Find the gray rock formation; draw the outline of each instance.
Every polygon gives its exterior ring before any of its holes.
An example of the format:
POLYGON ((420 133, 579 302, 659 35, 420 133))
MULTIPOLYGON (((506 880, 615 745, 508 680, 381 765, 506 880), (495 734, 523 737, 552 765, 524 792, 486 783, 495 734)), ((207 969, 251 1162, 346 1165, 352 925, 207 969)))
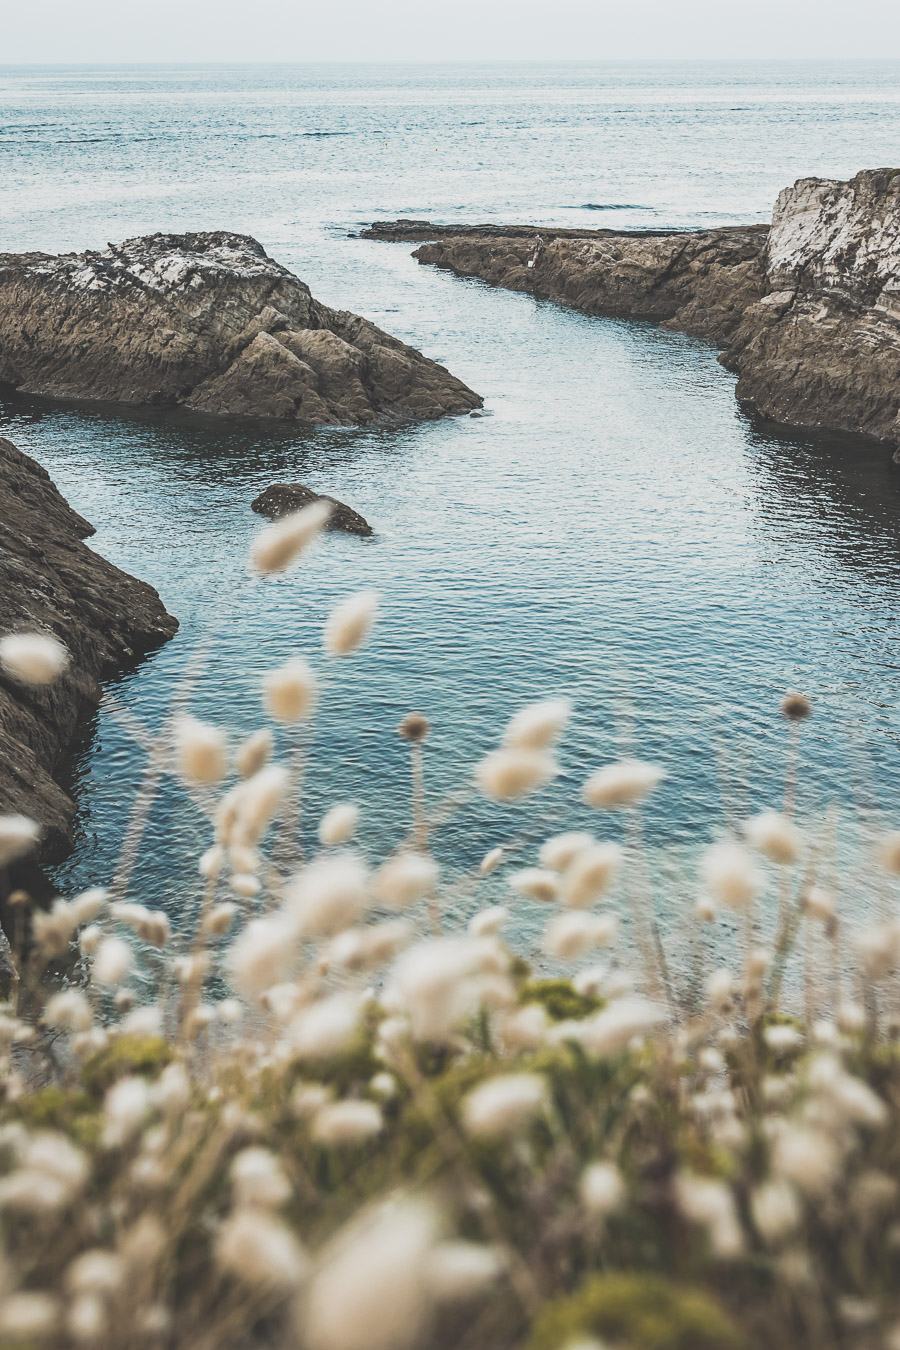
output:
POLYGON ((349 425, 466 413, 483 401, 447 370, 355 314, 331 309, 313 299, 308 287, 248 236, 216 232, 136 238, 98 252, 55 256, 40 254, 0 255, 0 380, 30 394, 142 404, 181 405, 207 413, 281 418, 311 424, 349 425))
POLYGON ((46 688, 25 687, 0 672, 0 813, 22 813, 43 825, 42 860, 53 861, 69 851, 75 804, 57 778, 67 751, 100 698, 97 679, 170 638, 179 625, 165 610, 155 589, 115 568, 81 541, 95 530, 67 504, 44 469, 7 440, 0 438, 0 635, 17 631, 46 631, 61 640, 71 653, 70 666, 59 681, 46 688))
POLYGON ((419 261, 578 308, 587 313, 649 319, 715 342, 725 349, 721 362, 738 374, 737 395, 753 411, 790 427, 860 434, 877 439, 900 455, 900 170, 865 170, 848 182, 804 178, 779 195, 771 226, 674 233, 541 230, 547 246, 533 269, 526 266, 533 253, 534 227, 436 227, 420 221, 384 223, 370 231, 375 238, 430 240, 415 251, 419 261))
POLYGON ((371 536, 374 532, 364 517, 350 507, 327 494, 318 494, 301 483, 279 483, 270 485, 251 502, 251 509, 271 519, 276 519, 297 511, 315 501, 324 500, 333 506, 326 526, 327 530, 340 530, 361 536, 371 536))

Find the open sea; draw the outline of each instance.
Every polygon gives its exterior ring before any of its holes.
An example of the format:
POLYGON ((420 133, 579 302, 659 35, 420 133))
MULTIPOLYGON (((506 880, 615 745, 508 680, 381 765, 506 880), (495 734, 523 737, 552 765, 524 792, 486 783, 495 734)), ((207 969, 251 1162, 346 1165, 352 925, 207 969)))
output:
MULTIPOLYGON (((800 809, 817 829, 830 805, 841 821, 839 847, 853 851, 853 816, 900 822, 900 470, 884 451, 841 437, 788 436, 748 420, 710 346, 647 324, 595 319, 417 266, 408 246, 360 241, 353 233, 370 221, 408 215, 446 221, 683 228, 767 219, 778 190, 802 175, 850 176, 860 168, 900 163, 900 64, 746 64, 576 66, 261 66, 0 68, 0 251, 81 249, 153 231, 223 229, 250 232, 329 304, 357 311, 446 365, 485 397, 488 417, 373 430, 320 430, 61 404, 0 393, 2 432, 45 465, 70 503, 98 527, 91 546, 157 588, 182 629, 171 644, 109 682, 121 702, 148 726, 159 726, 197 639, 212 622, 218 632, 191 703, 195 713, 245 733, 260 723, 259 678, 293 652, 316 657, 323 619, 337 598, 365 585, 382 591, 384 614, 366 651, 331 671, 312 739, 304 805, 306 831, 333 802, 350 796, 363 806, 362 844, 374 857, 400 837, 409 816, 405 747, 393 730, 411 707, 432 718, 426 770, 432 802, 461 786, 515 708, 550 691, 571 694, 577 711, 560 753, 565 776, 535 805, 497 811, 471 799, 435 835, 435 851, 448 869, 469 868, 496 842, 537 839, 563 825, 590 823, 577 795, 587 771, 625 749, 665 764, 668 776, 647 809, 645 826, 661 887, 659 906, 665 940, 675 945, 693 892, 689 858, 731 815, 780 803, 787 745, 777 705, 785 688, 805 689, 816 708, 803 730, 800 809), (329 536, 303 569, 268 585, 245 581, 245 552, 260 523, 248 504, 271 481, 298 480, 349 502, 374 524, 374 539, 329 536)), ((144 756, 104 712, 72 765, 79 805, 77 851, 54 875, 64 890, 110 880, 144 756)), ((132 885, 135 896, 182 919, 196 902, 195 857, 211 831, 174 783, 156 801, 132 885)), ((544 916, 524 901, 515 917, 526 948, 544 916)), ((852 861, 844 889, 852 906, 858 863, 852 861)))

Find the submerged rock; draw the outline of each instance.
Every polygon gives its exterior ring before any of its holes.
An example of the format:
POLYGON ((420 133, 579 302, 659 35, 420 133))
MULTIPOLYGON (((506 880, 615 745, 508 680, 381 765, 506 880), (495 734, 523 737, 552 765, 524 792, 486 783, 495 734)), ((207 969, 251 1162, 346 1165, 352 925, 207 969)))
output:
POLYGON ((69 750, 85 728, 100 696, 97 679, 171 638, 178 626, 152 587, 122 572, 81 542, 95 530, 67 504, 44 469, 7 440, 0 438, 0 635, 18 631, 50 633, 65 644, 71 663, 58 681, 46 687, 23 686, 0 670, 0 813, 21 813, 38 821, 43 829, 42 859, 54 860, 69 851, 75 804, 59 777, 69 750))
POLYGON ((271 519, 276 519, 292 513, 313 502, 321 500, 331 503, 332 509, 326 526, 327 530, 341 530, 362 536, 371 536, 374 532, 364 517, 350 507, 327 494, 318 494, 301 483, 279 483, 271 485, 255 498, 250 509, 271 519))
POLYGON ((100 251, 56 256, 42 254, 0 255, 0 381, 32 394, 143 404, 180 405, 208 413, 280 418, 311 424, 353 425, 466 413, 483 401, 447 370, 357 315, 317 303, 304 283, 269 257, 257 241, 245 235, 209 232, 136 238, 100 251))
POLYGON ((791 427, 867 435, 896 450, 900 445, 900 169, 865 170, 848 182, 803 178, 779 195, 771 225, 663 233, 540 229, 546 247, 535 260, 534 227, 441 227, 420 221, 384 223, 370 231, 373 238, 430 240, 414 252, 420 262, 569 305, 590 314, 650 319, 723 346, 722 363, 738 374, 737 396, 759 414, 791 427))

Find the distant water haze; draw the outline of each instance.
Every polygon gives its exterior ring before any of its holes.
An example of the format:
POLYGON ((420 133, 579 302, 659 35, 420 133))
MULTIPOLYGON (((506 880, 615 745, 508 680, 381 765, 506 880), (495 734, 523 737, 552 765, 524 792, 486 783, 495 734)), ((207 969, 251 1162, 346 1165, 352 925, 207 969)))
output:
POLYGON ((241 0, 159 0, 149 9, 108 0, 44 0, 37 4, 17 7, 4 16, 3 60, 20 62, 239 61, 339 61, 554 60, 886 58, 900 56, 900 16, 894 0, 860 0, 849 8, 844 0, 759 0, 750 7, 722 4, 717 0, 554 0, 456 0, 452 3, 424 5, 418 0, 343 0, 339 3, 301 0, 260 0, 250 8, 241 0))
MULTIPOLYGON (((887 62, 858 65, 779 63, 561 66, 85 68, 2 71, 0 237, 5 250, 83 248, 147 231, 222 228, 250 231, 329 303, 356 310, 444 363, 485 397, 489 416, 388 429, 321 431, 74 406, 4 395, 4 432, 47 467, 75 508, 97 524, 96 548, 157 587, 183 626, 173 643, 115 683, 120 699, 154 726, 201 630, 225 599, 218 638, 193 711, 246 732, 258 724, 261 674, 294 652, 316 657, 323 618, 336 598, 365 585, 383 591, 383 615, 370 646, 330 681, 307 784, 306 828, 341 797, 361 801, 363 845, 374 853, 398 840, 407 819, 405 749, 393 729, 410 707, 424 710, 435 724, 426 759, 430 793, 452 790, 496 739, 506 716, 527 700, 558 691, 575 699, 575 722, 561 754, 566 778, 547 794, 542 824, 615 827, 568 806, 588 772, 626 747, 665 766, 668 776, 648 808, 648 836, 683 857, 723 826, 726 812, 777 806, 786 752, 776 703, 785 687, 805 688, 817 710, 805 727, 800 807, 816 822, 832 801, 848 820, 860 803, 898 822, 900 473, 883 451, 835 438, 786 437, 752 423, 735 403, 732 379, 705 344, 648 325, 594 319, 417 266, 408 248, 350 238, 365 221, 392 217, 677 227, 766 219, 778 189, 803 174, 849 175, 863 166, 897 162, 900 66, 887 62), (374 539, 330 536, 297 578, 238 593, 247 547, 259 525, 248 504, 270 482, 296 479, 349 502, 374 524, 374 539)), ((66 888, 108 881, 142 758, 105 714, 75 765, 81 804, 79 849, 57 875, 66 888)), ((134 882, 141 898, 179 915, 196 886, 192 857, 209 835, 173 786, 158 801, 134 882)), ((494 813, 475 803, 434 840, 446 867, 472 866, 492 844, 530 833, 529 812, 494 813)), ((523 900, 516 919, 526 946, 543 915, 523 900)), ((675 943, 681 924, 676 905, 663 915, 666 940, 675 943)), ((671 892, 689 903, 690 881, 671 892)))

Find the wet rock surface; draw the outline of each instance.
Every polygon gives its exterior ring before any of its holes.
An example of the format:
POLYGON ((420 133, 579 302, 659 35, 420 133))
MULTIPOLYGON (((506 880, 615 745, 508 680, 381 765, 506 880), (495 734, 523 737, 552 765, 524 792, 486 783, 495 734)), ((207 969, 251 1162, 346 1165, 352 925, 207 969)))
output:
POLYGON ((50 633, 63 642, 71 655, 69 667, 57 683, 45 688, 24 687, 0 670, 0 813, 22 813, 40 822, 44 832, 41 856, 45 862, 60 858, 70 849, 75 804, 60 779, 70 748, 83 731, 101 695, 97 680, 151 650, 173 635, 178 626, 152 587, 119 570, 82 542, 95 530, 67 504, 44 469, 7 440, 0 438, 0 634, 18 631, 50 633))
POLYGON ((255 498, 251 505, 252 510, 273 520, 295 512, 316 501, 330 502, 332 509, 325 528, 329 530, 343 531, 362 536, 371 536, 375 532, 361 514, 328 494, 319 494, 301 483, 280 483, 271 485, 255 498))
POLYGON ((804 178, 780 193, 770 225, 677 233, 541 230, 545 246, 535 262, 534 227, 440 227, 420 221, 382 223, 368 232, 371 238, 426 240, 414 253, 419 262, 577 308, 585 313, 645 319, 712 341, 724 349, 721 361, 738 375, 737 397, 765 417, 794 428, 860 434, 880 441, 900 455, 900 169, 865 170, 847 182, 804 178))
POLYGON ((308 287, 249 236, 211 232, 140 237, 99 251, 56 256, 42 254, 0 255, 0 380, 30 394, 137 404, 180 405, 207 413, 279 418, 308 424, 349 425, 432 418, 468 412, 483 401, 445 369, 354 313, 334 310, 313 299, 308 287))

